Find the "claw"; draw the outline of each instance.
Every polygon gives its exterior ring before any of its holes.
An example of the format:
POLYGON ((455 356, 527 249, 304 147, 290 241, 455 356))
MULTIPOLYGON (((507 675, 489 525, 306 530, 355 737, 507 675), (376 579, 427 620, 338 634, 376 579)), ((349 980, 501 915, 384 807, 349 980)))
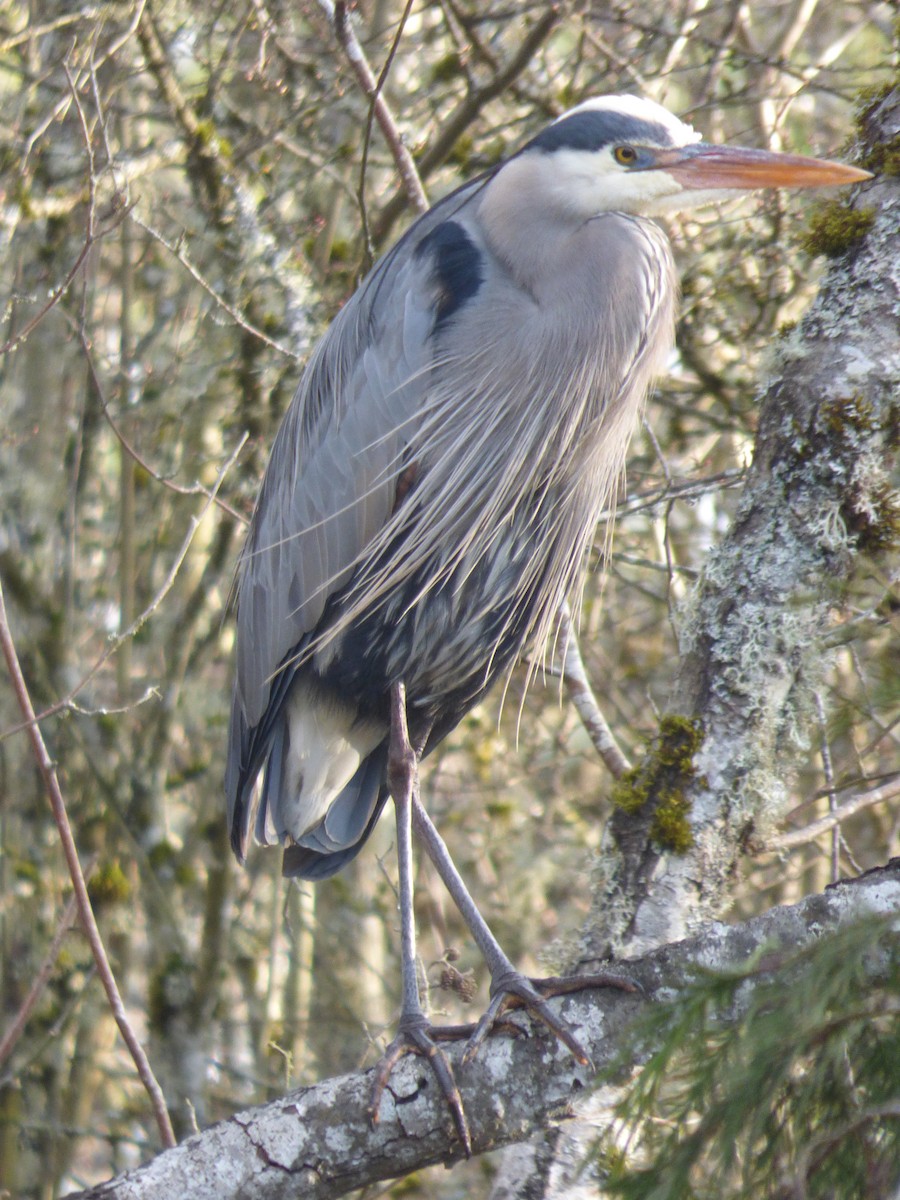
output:
POLYGON ((543 1023, 568 1049, 581 1065, 591 1067, 591 1060, 572 1031, 568 1023, 556 1015, 546 1002, 550 998, 596 987, 615 987, 633 993, 639 990, 631 981, 619 976, 602 973, 588 976, 552 977, 545 979, 530 979, 516 972, 506 972, 494 979, 490 1004, 470 1037, 462 1058, 463 1066, 472 1061, 485 1039, 506 1011, 516 1008, 524 1008, 543 1023))
POLYGON ((448 1057, 432 1038, 430 1026, 417 1024, 400 1030, 377 1065, 370 1099, 369 1114, 373 1125, 378 1125, 381 1100, 392 1070, 400 1060, 408 1054, 414 1054, 427 1059, 431 1066, 452 1115, 457 1133, 467 1158, 472 1156, 472 1140, 461 1097, 448 1057))

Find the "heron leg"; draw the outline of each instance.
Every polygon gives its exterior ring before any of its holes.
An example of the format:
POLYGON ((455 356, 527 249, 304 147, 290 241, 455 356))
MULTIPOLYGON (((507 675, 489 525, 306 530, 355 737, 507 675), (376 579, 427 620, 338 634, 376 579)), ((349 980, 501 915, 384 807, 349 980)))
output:
POLYGON ((370 1115, 374 1125, 378 1123, 381 1098, 393 1068, 400 1059, 410 1053, 420 1055, 429 1061, 452 1114, 458 1135, 468 1157, 472 1152, 471 1138, 460 1095, 448 1058, 432 1038, 430 1024, 422 1007, 419 994, 413 895, 412 816, 414 804, 418 803, 418 757, 410 742, 407 724, 404 684, 398 683, 391 688, 391 726, 387 775, 395 806, 396 818, 401 930, 402 1002, 398 1031, 376 1068, 370 1103, 370 1115))
POLYGON ((634 984, 620 976, 605 973, 540 980, 528 978, 516 970, 487 925, 458 871, 440 834, 425 810, 416 791, 412 798, 412 820, 416 833, 459 910, 483 956, 491 974, 491 1002, 471 1034, 462 1060, 464 1064, 472 1060, 486 1036, 508 1009, 523 1006, 547 1026, 583 1065, 590 1065, 589 1057, 567 1023, 555 1014, 546 1001, 552 997, 594 987, 609 986, 632 992, 637 990, 634 984))

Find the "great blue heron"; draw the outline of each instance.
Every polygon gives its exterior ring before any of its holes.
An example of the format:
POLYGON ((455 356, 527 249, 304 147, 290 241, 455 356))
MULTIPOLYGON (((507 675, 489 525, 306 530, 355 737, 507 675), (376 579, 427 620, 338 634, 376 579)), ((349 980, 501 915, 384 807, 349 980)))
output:
POLYGON ((378 1071, 374 1106, 394 1061, 410 1048, 432 1057, 468 1150, 468 1130, 445 1059, 432 1042, 417 992, 411 878, 411 822, 457 902, 490 968, 492 1001, 466 1053, 472 1053, 510 997, 518 997, 583 1059, 581 1047, 535 986, 517 973, 488 930, 418 799, 417 765, 530 646, 545 644, 561 605, 576 588, 601 511, 610 505, 648 387, 672 348, 677 282, 667 237, 651 218, 755 188, 849 183, 868 177, 864 171, 820 160, 703 143, 690 127, 648 99, 614 95, 586 101, 559 118, 506 161, 439 201, 380 260, 316 347, 274 445, 239 571, 237 658, 226 782, 232 845, 243 861, 254 817, 257 841, 284 845, 284 874, 317 881, 336 872, 360 852, 391 791, 397 812, 404 995, 398 1035, 378 1071))

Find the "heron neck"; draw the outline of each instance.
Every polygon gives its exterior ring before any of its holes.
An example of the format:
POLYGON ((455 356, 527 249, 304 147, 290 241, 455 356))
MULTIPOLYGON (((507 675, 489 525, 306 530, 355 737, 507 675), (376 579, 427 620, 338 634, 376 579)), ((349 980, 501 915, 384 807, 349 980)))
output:
POLYGON ((602 210, 584 211, 575 194, 567 190, 553 177, 553 157, 527 154, 511 159, 489 183, 478 200, 478 217, 489 247, 521 286, 537 298, 545 298, 548 293, 566 289, 566 280, 561 277, 561 265, 569 261, 573 242, 577 242, 586 222, 602 214, 602 210))

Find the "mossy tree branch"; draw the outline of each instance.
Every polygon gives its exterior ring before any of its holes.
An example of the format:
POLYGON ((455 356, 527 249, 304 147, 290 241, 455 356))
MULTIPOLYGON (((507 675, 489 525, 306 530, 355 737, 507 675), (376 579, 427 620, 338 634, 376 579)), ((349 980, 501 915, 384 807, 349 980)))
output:
MULTIPOLYGON (((686 935, 694 923, 718 912, 740 856, 763 844, 787 810, 789 774, 815 720, 815 693, 826 656, 824 639, 855 575, 874 558, 900 552, 900 513, 889 473, 900 446, 900 266, 896 251, 900 229, 900 178, 889 173, 862 187, 848 204, 867 210, 867 229, 834 259, 817 298, 799 327, 784 336, 773 355, 767 384, 761 394, 755 455, 731 531, 711 554, 680 631, 682 662, 669 713, 696 721, 705 733, 679 798, 690 825, 690 837, 666 844, 659 836, 659 806, 673 798, 650 794, 643 805, 621 805, 611 821, 609 844, 600 864, 596 911, 585 938, 584 963, 612 952, 638 953, 686 935)), ((900 128, 900 93, 895 91, 868 107, 860 133, 866 160, 878 145, 896 145, 900 128)))
MULTIPOLYGON (((383 1100, 380 1124, 373 1128, 368 1117, 371 1072, 359 1072, 294 1091, 272 1103, 234 1115, 129 1173, 68 1200, 150 1200, 163 1195, 172 1200, 288 1200, 332 1200, 356 1189, 442 1162, 448 1165, 463 1157, 448 1110, 427 1067, 412 1057, 397 1066, 383 1100)), ((889 914, 900 906, 900 863, 737 926, 711 925, 691 941, 659 950, 629 964, 629 973, 643 988, 643 997, 612 991, 581 992, 564 999, 565 1011, 599 1068, 613 1063, 630 1044, 629 1026, 637 1013, 658 996, 671 997, 690 984, 698 968, 727 972, 765 950, 768 956, 745 986, 751 990, 781 965, 783 953, 810 945, 828 931, 842 929, 865 917, 889 914)), ((450 1050, 469 1120, 476 1154, 525 1140, 538 1131, 566 1124, 584 1105, 610 1100, 616 1088, 593 1094, 586 1074, 558 1043, 552 1043, 523 1019, 524 1037, 492 1036, 472 1064, 460 1068, 462 1045, 450 1050)))

